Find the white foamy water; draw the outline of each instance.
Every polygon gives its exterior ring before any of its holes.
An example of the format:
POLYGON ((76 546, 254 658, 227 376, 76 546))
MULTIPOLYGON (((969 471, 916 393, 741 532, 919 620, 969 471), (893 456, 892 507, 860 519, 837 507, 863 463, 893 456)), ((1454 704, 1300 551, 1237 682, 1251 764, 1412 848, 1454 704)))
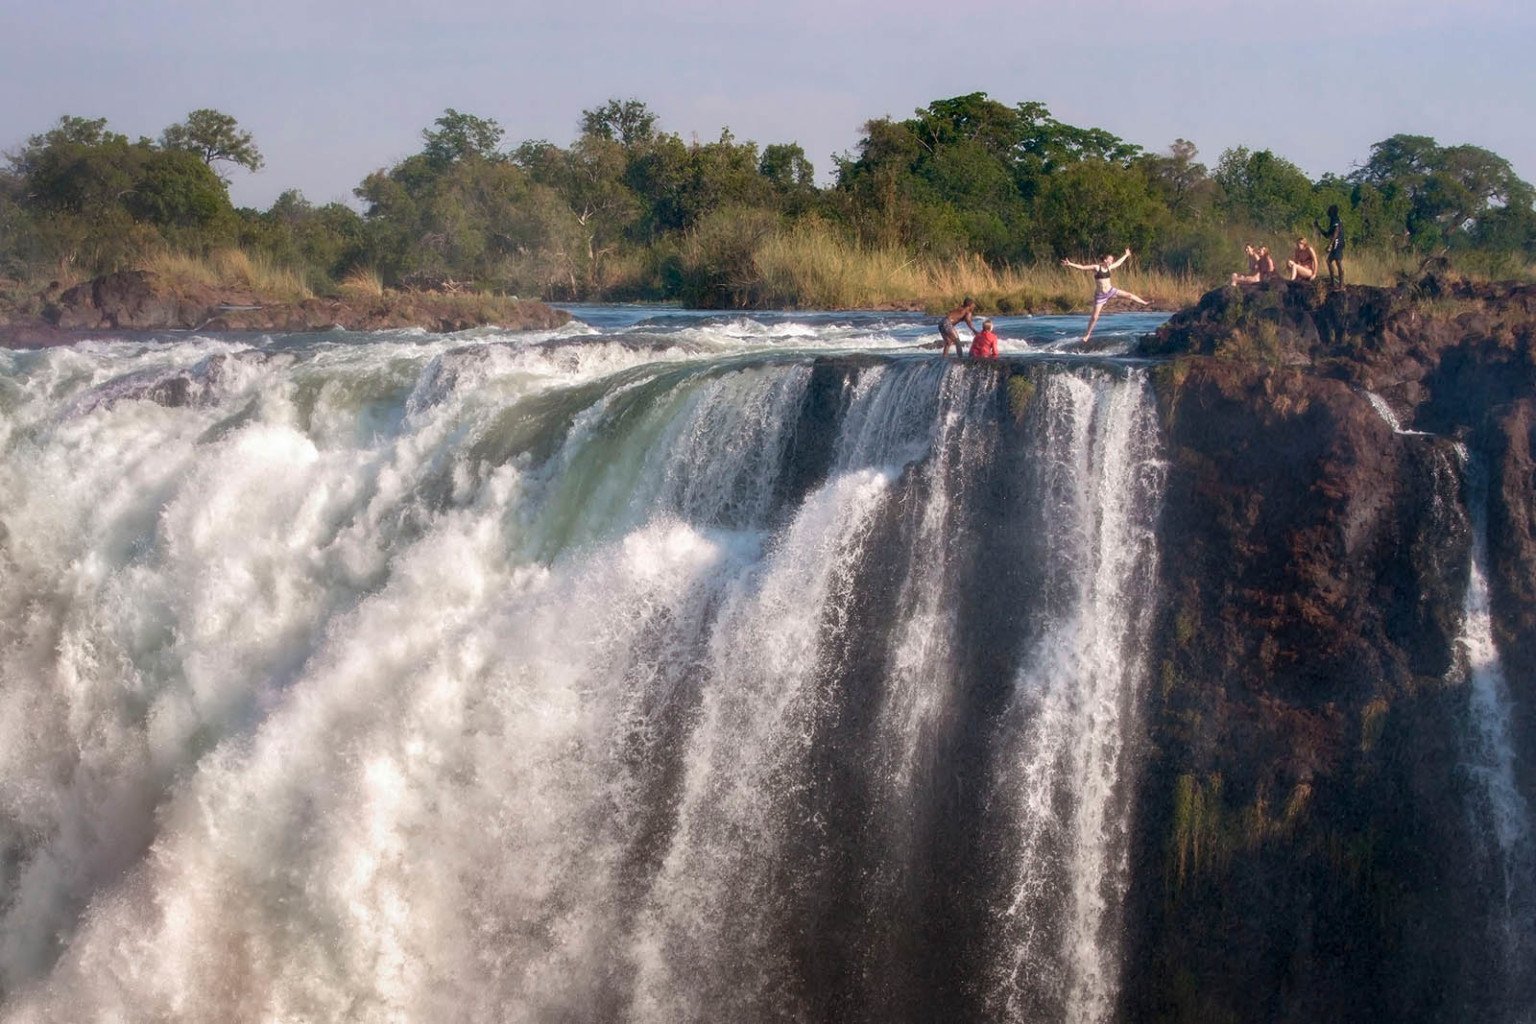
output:
POLYGON ((1466 660, 1469 707, 1472 727, 1468 740, 1468 768, 1483 796, 1476 827, 1488 834, 1498 887, 1492 903, 1498 954, 1506 960, 1513 984, 1529 983, 1532 950, 1536 947, 1536 837, 1533 833, 1531 807, 1518 782, 1512 694, 1495 641, 1487 573, 1488 557, 1486 483, 1478 466, 1469 467, 1473 497, 1470 510, 1474 534, 1459 645, 1466 660))
POLYGON ((1144 656, 1156 563, 1154 528, 1164 474, 1154 408, 1145 389, 1065 375, 1051 376, 1042 396, 1048 426, 1044 483, 1051 496, 1048 586, 1060 593, 1061 606, 1018 670, 1008 722, 1009 736, 998 772, 998 798, 1017 833, 1006 905, 999 904, 999 936, 991 998, 1006 1020, 1110 1021, 1118 988, 1119 953, 1115 916, 1128 886, 1129 782, 1127 750, 1138 730, 1146 668, 1144 656), (1059 969, 1042 977, 1038 965, 1055 960, 1059 969))
POLYGON ((972 770, 935 761, 973 732, 998 744, 985 815, 1012 847, 1011 875, 967 897, 988 909, 977 919, 922 908, 948 930, 975 929, 987 962, 946 967, 988 988, 994 1019, 1026 1019, 1025 1007, 1051 1005, 1058 1020, 1101 1020, 1115 993, 1125 838, 1113 812, 1134 769, 1131 731, 1160 473, 1145 384, 1137 373, 1078 365, 1033 366, 1037 409, 1013 420, 998 372, 908 351, 901 324, 731 321, 509 337, 493 333, 99 343, 39 353, 0 353, 0 1018, 7 1021, 566 1020, 686 1021, 827 1018, 840 998, 869 1007, 884 982, 860 974, 893 948, 892 978, 942 954, 879 923, 930 866, 945 774, 972 770), (974 529, 1014 466, 1048 483, 1020 497, 1051 530, 1042 549, 1052 596, 995 614, 1044 631, 1009 670, 1013 695, 995 720, 963 720, 980 680, 955 651, 965 630, 956 605, 988 565, 974 529), (819 968, 811 951, 828 892, 847 905, 846 961, 819 968), (817 366, 812 356, 850 352, 858 359, 817 366))

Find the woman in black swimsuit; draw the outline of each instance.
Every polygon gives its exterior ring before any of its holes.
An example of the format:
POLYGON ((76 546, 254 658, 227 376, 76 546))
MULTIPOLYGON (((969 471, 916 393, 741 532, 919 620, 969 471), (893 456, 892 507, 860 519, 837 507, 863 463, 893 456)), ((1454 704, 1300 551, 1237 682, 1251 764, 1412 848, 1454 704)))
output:
POLYGON ((1115 288, 1111 283, 1111 273, 1131 256, 1131 250, 1128 246, 1123 255, 1117 259, 1106 253, 1097 264, 1079 264, 1066 259, 1061 260, 1062 265, 1081 271, 1092 271, 1095 279, 1095 293, 1091 317, 1083 341, 1089 339, 1104 308, 1110 300, 1120 297, 1144 306, 1149 302, 1139 296, 1122 289, 1115 288))
POLYGON ((1330 285, 1344 285, 1344 276, 1342 260, 1345 243, 1338 205, 1329 205, 1328 212, 1329 224, 1326 230, 1314 219, 1314 227, 1326 238, 1328 247, 1326 257, 1330 285))

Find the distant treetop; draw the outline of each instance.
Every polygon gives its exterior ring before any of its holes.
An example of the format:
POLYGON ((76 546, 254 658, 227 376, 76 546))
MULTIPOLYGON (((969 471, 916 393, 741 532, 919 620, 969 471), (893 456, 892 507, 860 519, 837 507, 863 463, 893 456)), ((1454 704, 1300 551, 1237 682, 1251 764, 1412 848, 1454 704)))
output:
POLYGON ((213 109, 203 108, 191 112, 184 122, 168 126, 161 135, 161 147, 170 150, 185 150, 196 154, 210 167, 219 162, 233 163, 253 172, 259 170, 265 163, 255 144, 250 132, 241 130, 236 119, 232 116, 213 109))

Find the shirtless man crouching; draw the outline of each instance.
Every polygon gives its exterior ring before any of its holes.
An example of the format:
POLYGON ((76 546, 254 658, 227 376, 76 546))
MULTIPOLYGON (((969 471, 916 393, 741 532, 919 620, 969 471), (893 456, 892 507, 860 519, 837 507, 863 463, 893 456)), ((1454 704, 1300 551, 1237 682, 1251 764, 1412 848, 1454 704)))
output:
POLYGON ((972 298, 966 297, 961 305, 950 310, 937 324, 942 340, 942 355, 947 356, 952 345, 957 357, 963 357, 965 351, 962 347, 956 326, 960 322, 966 323, 973 335, 979 333, 972 319, 976 304, 972 298))

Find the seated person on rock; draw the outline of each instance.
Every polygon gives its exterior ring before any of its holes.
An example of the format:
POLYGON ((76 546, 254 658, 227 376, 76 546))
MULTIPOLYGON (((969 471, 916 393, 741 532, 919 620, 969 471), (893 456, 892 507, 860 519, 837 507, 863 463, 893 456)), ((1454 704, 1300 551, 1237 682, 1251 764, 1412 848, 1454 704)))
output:
POLYGON ((1318 259, 1316 253, 1304 237, 1299 237, 1296 241, 1296 247, 1290 260, 1287 261, 1287 269, 1290 281, 1301 280, 1310 281, 1316 278, 1318 266, 1318 259))
POLYGON ((1260 246, 1259 251, 1259 272, 1261 281, 1268 281, 1278 276, 1276 263, 1267 246, 1260 246))
POLYGON ((1248 268, 1245 274, 1232 273, 1230 281, 1231 285, 1258 283, 1261 279, 1260 272, 1260 260, 1259 253, 1251 243, 1244 246, 1248 262, 1248 268))

